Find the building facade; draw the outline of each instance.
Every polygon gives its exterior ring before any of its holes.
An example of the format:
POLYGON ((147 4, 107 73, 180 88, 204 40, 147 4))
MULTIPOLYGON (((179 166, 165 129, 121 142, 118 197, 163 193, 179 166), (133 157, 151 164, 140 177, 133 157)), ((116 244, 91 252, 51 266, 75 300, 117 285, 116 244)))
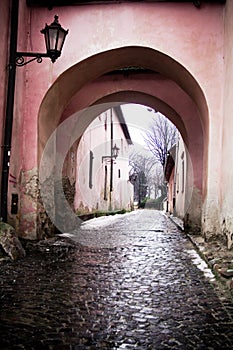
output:
POLYGON ((189 219, 187 215, 189 211, 189 207, 193 193, 192 191, 193 177, 192 163, 190 161, 187 149, 182 138, 179 132, 177 136, 177 141, 175 145, 169 151, 168 156, 166 161, 165 172, 165 178, 167 182, 168 189, 167 202, 167 211, 185 221, 186 228, 189 224, 189 219))
POLYGON ((80 215, 89 213, 108 212, 123 210, 131 210, 133 206, 133 186, 129 180, 129 147, 132 143, 121 109, 119 108, 112 108, 99 115, 89 126, 81 138, 78 146, 76 160, 76 182, 74 202, 74 208, 76 213, 80 215))
POLYGON ((167 198, 166 211, 171 214, 175 214, 176 210, 177 201, 176 200, 176 186, 177 174, 175 170, 175 165, 177 164, 176 155, 177 145, 174 145, 168 152, 164 169, 164 176, 167 183, 167 198))

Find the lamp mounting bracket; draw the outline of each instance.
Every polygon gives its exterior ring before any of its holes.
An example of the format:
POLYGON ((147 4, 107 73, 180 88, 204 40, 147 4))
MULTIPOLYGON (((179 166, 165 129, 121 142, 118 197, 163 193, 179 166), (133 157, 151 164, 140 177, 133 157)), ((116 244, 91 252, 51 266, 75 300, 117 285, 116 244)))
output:
POLYGON ((17 52, 16 55, 15 64, 20 67, 25 65, 35 60, 38 62, 36 63, 41 63, 42 61, 42 57, 49 57, 47 53, 33 53, 21 52, 17 52), (27 61, 26 62, 24 57, 33 57, 27 61))

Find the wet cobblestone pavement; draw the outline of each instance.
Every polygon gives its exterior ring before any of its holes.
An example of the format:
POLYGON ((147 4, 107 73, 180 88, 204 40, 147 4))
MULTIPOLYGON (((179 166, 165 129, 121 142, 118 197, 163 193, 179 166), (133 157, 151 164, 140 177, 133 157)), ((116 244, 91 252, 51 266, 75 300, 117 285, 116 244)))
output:
POLYGON ((113 220, 109 225, 96 225, 101 221, 94 221, 94 226, 87 222, 82 229, 74 233, 73 239, 61 237, 35 244, 31 243, 26 245, 27 257, 16 262, 5 262, 0 265, 1 278, 0 283, 0 349, 100 349, 144 349, 233 349, 233 313, 232 300, 211 275, 207 276, 194 262, 195 252, 193 246, 185 234, 179 231, 173 223, 159 212, 150 210, 146 210, 130 213, 113 220))

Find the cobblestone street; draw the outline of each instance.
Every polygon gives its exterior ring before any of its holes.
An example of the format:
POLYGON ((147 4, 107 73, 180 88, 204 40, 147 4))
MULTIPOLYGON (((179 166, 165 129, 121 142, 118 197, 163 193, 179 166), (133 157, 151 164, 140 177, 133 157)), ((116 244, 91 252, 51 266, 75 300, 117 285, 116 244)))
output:
POLYGON ((69 237, 61 236, 57 238, 37 243, 27 243, 25 247, 27 254, 26 258, 13 262, 0 263, 0 309, 1 349, 96 349, 100 350, 109 349, 188 349, 233 349, 233 313, 232 300, 215 279, 211 272, 197 254, 190 240, 161 212, 150 210, 141 210, 127 214, 109 218, 101 218, 85 222, 79 230, 69 237))

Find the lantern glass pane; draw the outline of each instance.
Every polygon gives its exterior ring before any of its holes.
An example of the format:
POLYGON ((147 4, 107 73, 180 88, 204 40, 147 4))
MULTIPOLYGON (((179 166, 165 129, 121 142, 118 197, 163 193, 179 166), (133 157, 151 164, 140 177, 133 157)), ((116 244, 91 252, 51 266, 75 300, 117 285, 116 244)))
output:
POLYGON ((56 50, 57 48, 56 41, 57 43, 57 29, 49 28, 49 36, 50 46, 50 50, 56 50))
POLYGON ((47 52, 50 50, 49 33, 47 30, 46 32, 44 32, 45 41, 47 52))
POLYGON ((65 39, 66 33, 64 31, 60 30, 59 29, 58 35, 57 50, 60 51, 62 50, 63 44, 65 39))

